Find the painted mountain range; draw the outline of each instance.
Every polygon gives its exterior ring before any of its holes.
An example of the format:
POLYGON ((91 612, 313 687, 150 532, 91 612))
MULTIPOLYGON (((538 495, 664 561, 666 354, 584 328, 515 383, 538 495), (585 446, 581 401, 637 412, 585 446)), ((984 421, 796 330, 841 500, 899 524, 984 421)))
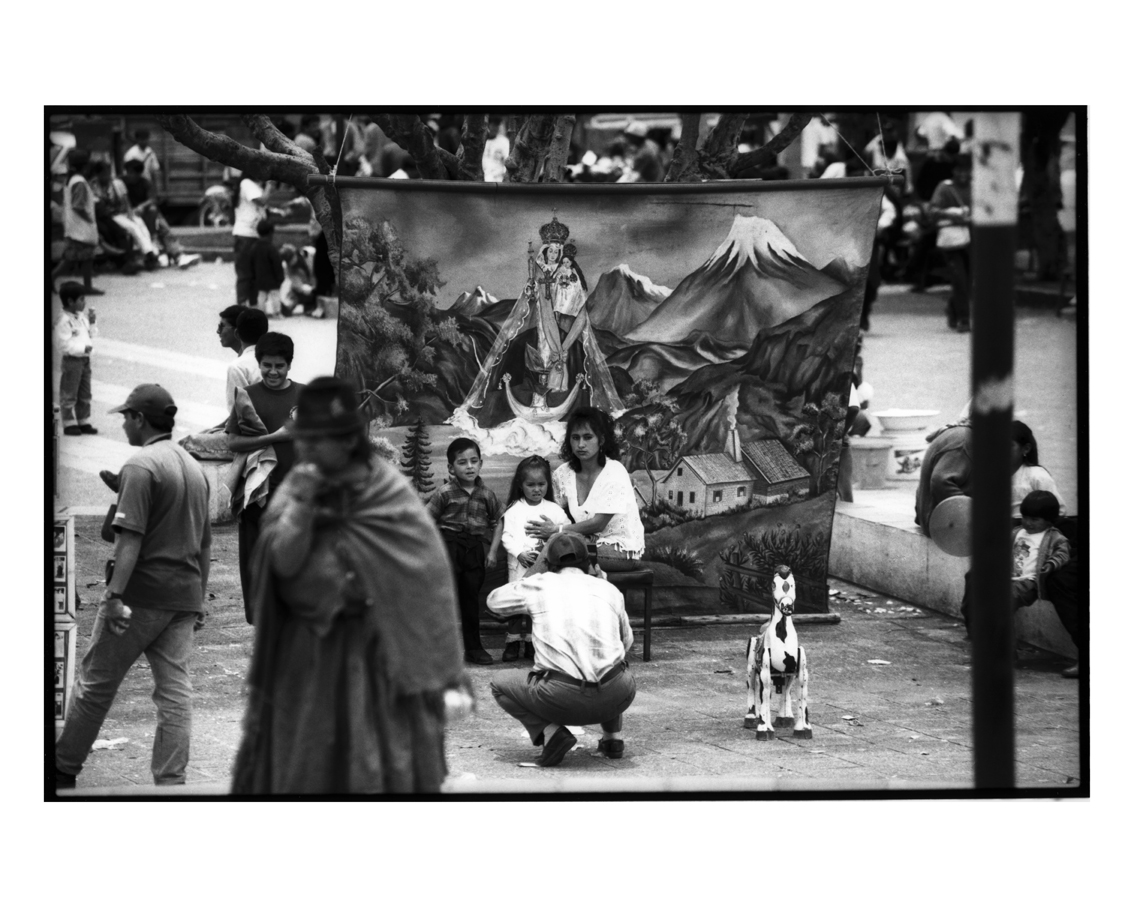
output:
POLYGON ((624 336, 650 317, 656 310, 673 292, 670 288, 658 285, 648 278, 636 273, 626 264, 621 264, 616 269, 604 273, 588 297, 587 308, 593 326, 619 336, 624 336))
POLYGON ((760 330, 786 321, 845 289, 845 283, 814 267, 773 222, 763 217, 737 215, 727 238, 704 264, 683 279, 668 297, 647 318, 624 336, 630 342, 688 343, 702 334, 728 338, 747 349, 760 330))

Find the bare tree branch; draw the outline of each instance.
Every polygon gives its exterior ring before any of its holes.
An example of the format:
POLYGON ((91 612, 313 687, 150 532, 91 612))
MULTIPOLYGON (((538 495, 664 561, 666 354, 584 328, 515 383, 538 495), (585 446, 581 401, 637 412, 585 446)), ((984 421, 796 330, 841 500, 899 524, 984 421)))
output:
POLYGON ((457 178, 463 180, 484 181, 483 163, 484 148, 487 140, 488 116, 481 114, 472 114, 465 116, 461 136, 461 144, 458 154, 457 178))
POLYGON ((268 150, 273 152, 302 158, 311 155, 281 133, 268 115, 259 114, 251 115, 242 115, 241 119, 251 132, 253 136, 263 144, 268 150))
POLYGON ((744 178, 750 171, 752 176, 758 176, 759 169, 775 163, 777 155, 792 144, 811 120, 813 114, 797 114, 792 115, 781 131, 762 147, 738 156, 729 169, 729 176, 736 178, 744 178))
POLYGON ((535 114, 529 117, 517 135, 505 165, 514 182, 533 182, 537 179, 555 128, 555 115, 535 114))
POLYGON ((422 178, 443 180, 455 178, 458 170, 458 159, 455 155, 438 147, 430 130, 417 115, 410 114, 386 115, 374 115, 375 121, 387 136, 409 153, 415 162, 422 178))
POLYGON ((697 167, 697 143, 702 113, 682 113, 681 118, 681 135, 669 168, 665 177, 665 182, 684 182, 698 180, 697 167))
POLYGON ((727 179, 729 175, 729 168, 737 156, 737 147, 739 136, 748 117, 748 113, 731 113, 722 115, 717 124, 708 135, 698 154, 698 168, 702 177, 713 179, 727 179))
POLYGON ((556 118, 554 129, 551 139, 543 177, 544 182, 562 182, 566 170, 576 118, 575 114, 566 114, 556 118))
MULTIPOLYGON (((332 187, 308 187, 307 176, 321 172, 321 168, 310 154, 295 146, 296 154, 249 148, 230 138, 204 129, 186 115, 157 115, 156 120, 175 140, 209 159, 235 168, 253 178, 287 183, 303 194, 312 205, 316 216, 326 235, 332 260, 337 268, 341 230, 341 210, 336 193, 326 190, 332 187)), ((258 119, 248 127, 258 129, 278 148, 286 147, 265 129, 258 119)), ((286 138, 279 134, 284 143, 286 138)))

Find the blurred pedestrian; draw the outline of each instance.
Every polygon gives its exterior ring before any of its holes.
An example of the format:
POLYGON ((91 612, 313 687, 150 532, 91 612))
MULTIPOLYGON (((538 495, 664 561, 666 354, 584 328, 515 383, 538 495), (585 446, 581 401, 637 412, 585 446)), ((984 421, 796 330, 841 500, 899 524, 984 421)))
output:
POLYGON ((949 266, 951 278, 951 293, 946 311, 948 327, 966 333, 970 328, 971 269, 970 265, 971 181, 972 163, 971 156, 963 154, 957 156, 952 179, 944 180, 936 187, 929 206, 937 225, 936 247, 941 250, 949 266))
POLYGON ((622 134, 626 149, 626 157, 630 159, 629 169, 623 171, 622 175, 618 178, 617 182, 653 182, 660 181, 662 176, 661 155, 659 145, 648 137, 648 127, 644 123, 637 121, 629 121, 622 134))
POLYGON ((141 218, 152 237, 156 239, 160 246, 163 266, 172 264, 182 269, 186 269, 199 263, 201 255, 185 253, 160 210, 152 183, 144 176, 143 164, 139 159, 126 162, 121 180, 126 190, 129 202, 135 215, 141 218))
POLYGON ((114 566, 94 622, 89 648, 80 665, 62 733, 55 745, 56 787, 73 787, 125 675, 144 653, 154 678, 153 698, 158 714, 151 765, 155 785, 184 784, 190 751, 192 688, 189 669, 193 646, 193 630, 201 623, 209 574, 211 542, 208 481, 196 461, 171 440, 177 408, 169 393, 156 384, 136 386, 124 403, 110 411, 123 414, 123 429, 130 446, 141 448, 124 464, 112 527, 116 534, 114 566))
POLYGON ((51 278, 53 282, 60 276, 77 271, 81 274, 84 286, 89 292, 92 288, 93 264, 98 247, 99 239, 95 208, 95 195, 87 178, 91 173, 91 161, 89 153, 85 149, 75 148, 70 151, 67 158, 69 172, 63 194, 63 211, 64 247, 61 260, 52 271, 51 278))
POLYGON ((150 182, 156 194, 158 189, 161 166, 156 151, 149 145, 150 133, 145 129, 139 129, 134 132, 135 143, 125 153, 123 159, 124 164, 134 161, 142 163, 144 177, 150 182))
POLYGON ((264 216, 267 199, 261 181, 245 176, 240 176, 238 185, 232 233, 233 237, 236 281, 236 304, 241 305, 253 304, 256 298, 255 283, 250 252, 259 236, 257 227, 264 216))
POLYGON ((306 260, 292 244, 284 242, 279 251, 284 271, 284 282, 280 290, 283 311, 285 315, 298 314, 312 314, 316 307, 315 288, 311 272, 306 260))
POLYGON ((437 793, 446 775, 444 732, 446 720, 468 712, 472 702, 460 657, 455 590, 447 571, 438 569, 447 559, 441 537, 413 488, 396 469, 374 455, 351 387, 339 378, 316 378, 299 394, 294 425, 298 460, 269 506, 252 560, 256 636, 247 682, 248 700, 232 786, 233 794, 437 793))

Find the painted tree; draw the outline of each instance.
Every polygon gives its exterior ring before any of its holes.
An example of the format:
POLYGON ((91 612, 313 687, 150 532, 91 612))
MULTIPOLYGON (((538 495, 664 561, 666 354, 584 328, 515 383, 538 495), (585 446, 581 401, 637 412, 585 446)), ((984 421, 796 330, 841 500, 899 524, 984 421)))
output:
POLYGON ((435 485, 432 474, 431 461, 431 447, 428 431, 423 419, 419 418, 413 427, 408 431, 402 447, 401 469, 424 499, 433 492, 435 485))
POLYGON ((845 408, 837 394, 827 393, 819 404, 808 402, 803 405, 802 412, 805 421, 792 429, 788 439, 794 454, 811 464, 811 494, 820 494, 836 486, 838 463, 841 442, 845 427, 845 408))
POLYGON ((628 470, 645 468, 651 483, 651 504, 657 501, 657 479, 653 471, 663 471, 674 465, 687 439, 687 434, 676 418, 679 408, 676 402, 665 394, 656 383, 639 380, 625 397, 624 402, 632 408, 641 408, 632 415, 624 416, 617 424, 618 436, 626 450, 628 470))
POLYGON ((392 225, 384 222, 375 224, 360 220, 356 223, 348 222, 340 272, 345 292, 339 317, 344 330, 340 331, 339 372, 356 376, 364 412, 370 417, 405 411, 409 405, 403 393, 434 385, 438 376, 427 369, 443 344, 457 345, 461 339, 455 319, 435 310, 433 303, 436 290, 442 286, 436 260, 415 258, 406 251, 392 225))

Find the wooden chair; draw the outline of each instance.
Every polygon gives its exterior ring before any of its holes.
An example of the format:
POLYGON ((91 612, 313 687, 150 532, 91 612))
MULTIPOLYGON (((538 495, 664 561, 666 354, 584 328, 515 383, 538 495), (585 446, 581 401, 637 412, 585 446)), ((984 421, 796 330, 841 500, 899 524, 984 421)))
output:
POLYGON ((643 661, 648 662, 651 658, 652 592, 654 574, 651 569, 645 568, 629 571, 607 571, 607 580, 626 595, 629 589, 639 589, 643 592, 644 610, 643 661))

